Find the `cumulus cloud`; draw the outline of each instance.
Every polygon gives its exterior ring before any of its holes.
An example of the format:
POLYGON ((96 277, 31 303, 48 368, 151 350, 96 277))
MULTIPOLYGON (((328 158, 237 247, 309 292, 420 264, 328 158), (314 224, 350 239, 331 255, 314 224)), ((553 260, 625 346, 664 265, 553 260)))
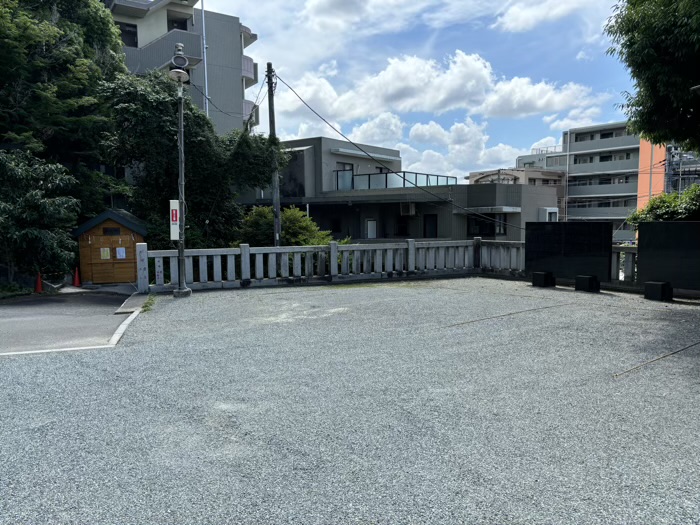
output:
MULTIPOLYGON (((608 98, 607 94, 594 94, 589 87, 574 83, 559 85, 545 81, 535 82, 529 78, 518 77, 497 80, 490 63, 477 54, 467 54, 458 49, 444 63, 412 56, 405 56, 388 59, 386 67, 377 73, 366 76, 340 94, 327 78, 314 74, 306 74, 295 83, 301 96, 319 112, 342 122, 377 116, 387 111, 402 114, 426 112, 438 115, 454 110, 464 110, 469 114, 478 114, 488 117, 503 117, 518 118, 548 111, 560 111, 597 104, 608 98)), ((282 90, 278 98, 279 111, 293 114, 304 106, 290 91, 282 90)))
POLYGON ((541 23, 559 20, 589 5, 591 0, 568 0, 564 2, 560 0, 520 0, 509 3, 494 23, 494 27, 509 32, 522 32, 531 30, 541 23))
POLYGON ((402 140, 404 124, 398 115, 386 112, 375 118, 355 127, 349 136, 352 141, 372 145, 392 148, 402 140))
POLYGON ((587 126, 599 123, 599 119, 602 112, 599 107, 589 107, 585 108, 575 108, 569 111, 566 117, 550 121, 550 129, 563 131, 571 128, 587 126))

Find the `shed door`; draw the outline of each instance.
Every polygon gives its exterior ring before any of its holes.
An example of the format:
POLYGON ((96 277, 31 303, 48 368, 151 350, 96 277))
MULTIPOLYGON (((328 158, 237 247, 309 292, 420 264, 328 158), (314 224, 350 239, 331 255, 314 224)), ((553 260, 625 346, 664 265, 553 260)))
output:
POLYGON ((92 236, 90 240, 90 261, 92 268, 92 280, 94 284, 115 283, 130 283, 136 281, 136 266, 135 243, 130 232, 117 228, 104 228, 106 235, 100 235, 92 236))

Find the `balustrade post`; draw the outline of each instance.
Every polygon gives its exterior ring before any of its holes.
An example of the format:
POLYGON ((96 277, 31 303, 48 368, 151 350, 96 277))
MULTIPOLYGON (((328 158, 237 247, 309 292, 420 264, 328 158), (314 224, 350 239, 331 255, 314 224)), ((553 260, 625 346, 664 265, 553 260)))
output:
POLYGON ((139 293, 148 293, 149 289, 148 251, 146 243, 137 243, 136 247, 137 263, 137 285, 139 293))
POLYGON ((330 249, 329 272, 332 279, 338 276, 338 243, 334 241, 330 243, 330 249))
POLYGON ((475 237, 474 240, 473 260, 473 264, 474 268, 481 268, 481 259, 482 251, 481 253, 482 241, 482 237, 475 237))
POLYGON ((408 252, 407 271, 411 273, 411 272, 415 272, 416 268, 416 242, 412 239, 407 239, 408 252))
POLYGON ((247 244, 240 244, 241 256, 241 281, 250 281, 251 277, 250 251, 250 246, 247 244))
POLYGON ((614 251, 612 252, 611 271, 611 280, 615 281, 619 281, 620 265, 620 253, 614 251))

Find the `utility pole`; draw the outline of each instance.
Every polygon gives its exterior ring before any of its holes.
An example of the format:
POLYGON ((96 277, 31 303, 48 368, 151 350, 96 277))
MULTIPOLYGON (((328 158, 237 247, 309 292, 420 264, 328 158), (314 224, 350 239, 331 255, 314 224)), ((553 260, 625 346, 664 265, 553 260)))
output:
MULTIPOLYGON (((279 180, 279 174, 277 168, 276 150, 273 150, 273 158, 274 166, 272 183, 273 201, 274 229, 274 247, 280 246, 281 234, 280 199, 279 180)), ((267 62, 267 69, 268 94, 269 106, 269 113, 270 137, 273 143, 276 138, 275 115, 274 99, 275 83, 274 79, 275 73, 271 62, 267 62)))
POLYGON ((207 52, 208 48, 207 44, 204 0, 201 0, 202 26, 203 48, 203 59, 204 89, 204 104, 205 114, 209 117, 209 102, 208 79, 207 52))

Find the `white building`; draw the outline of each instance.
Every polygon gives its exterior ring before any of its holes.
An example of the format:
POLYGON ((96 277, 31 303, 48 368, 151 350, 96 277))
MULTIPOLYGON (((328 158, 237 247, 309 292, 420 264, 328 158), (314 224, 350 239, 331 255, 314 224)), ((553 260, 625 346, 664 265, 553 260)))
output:
POLYGON ((189 92, 194 102, 203 109, 205 88, 204 73, 203 30, 206 26, 208 87, 209 97, 209 114, 219 134, 242 128, 245 122, 253 111, 252 125, 258 124, 258 114, 253 102, 246 98, 246 90, 258 83, 258 66, 252 59, 244 54, 245 49, 257 40, 257 36, 236 17, 204 11, 204 27, 202 9, 195 9, 196 0, 103 0, 121 31, 127 66, 132 73, 143 74, 150 70, 167 68, 172 57, 177 43, 182 43, 190 64, 191 83, 189 92))

